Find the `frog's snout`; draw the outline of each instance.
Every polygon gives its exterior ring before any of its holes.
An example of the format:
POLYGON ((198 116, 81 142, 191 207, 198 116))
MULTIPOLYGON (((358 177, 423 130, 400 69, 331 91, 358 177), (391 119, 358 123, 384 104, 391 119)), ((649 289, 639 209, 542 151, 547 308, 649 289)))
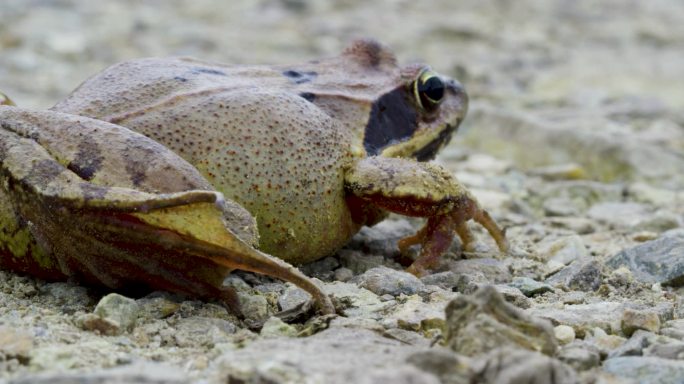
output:
MULTIPOLYGON (((460 111, 459 116, 462 118, 466 114, 468 107, 469 99, 466 91, 464 87, 461 83, 457 81, 449 78, 446 82, 446 87, 449 99, 453 99, 452 103, 457 106, 460 111)), ((455 124, 457 125, 461 122, 459 121, 455 124)))

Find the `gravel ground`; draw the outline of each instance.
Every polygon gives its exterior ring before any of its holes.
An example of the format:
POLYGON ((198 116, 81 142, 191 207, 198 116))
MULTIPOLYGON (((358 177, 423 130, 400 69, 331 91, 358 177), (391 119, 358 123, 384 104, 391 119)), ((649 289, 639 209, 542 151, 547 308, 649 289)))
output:
POLYGON ((283 320, 272 315, 306 302, 306 295, 295 286, 240 272, 228 279, 240 292, 247 319, 241 321, 220 306, 157 292, 135 300, 67 283, 49 283, 0 271, 0 382, 17 383, 107 382, 168 383, 378 383, 547 382, 551 376, 559 383, 684 382, 684 229, 684 87, 680 84, 684 74, 684 3, 668 1, 452 1, 318 2, 302 0, 261 1, 149 1, 5 0, 0 5, 0 88, 22 106, 47 109, 87 77, 113 63, 133 57, 187 55, 229 63, 291 63, 337 54, 353 37, 372 36, 392 47, 401 62, 423 61, 464 83, 471 97, 471 109, 461 131, 437 159, 463 181, 506 230, 514 249, 504 257, 480 228, 473 226, 481 245, 477 252, 463 255, 456 243, 438 273, 419 279, 403 272, 394 261, 397 239, 415 230, 421 223, 396 217, 363 231, 338 254, 301 268, 320 280, 344 316, 315 318, 306 313, 283 320))

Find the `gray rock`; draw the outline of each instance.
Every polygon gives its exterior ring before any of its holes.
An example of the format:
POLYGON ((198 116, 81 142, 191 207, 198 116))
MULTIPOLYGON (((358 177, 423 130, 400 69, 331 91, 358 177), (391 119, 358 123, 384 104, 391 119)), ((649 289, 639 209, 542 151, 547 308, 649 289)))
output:
POLYGON ((671 342, 665 343, 654 343, 643 350, 643 356, 651 356, 675 360, 684 360, 684 342, 673 340, 671 342))
POLYGON ((512 304, 519 308, 526 309, 531 307, 531 300, 526 296, 518 289, 507 285, 499 284, 494 286, 498 292, 502 295, 507 302, 512 304))
POLYGON ((676 339, 684 341, 684 319, 678 319, 674 320, 666 321, 661 330, 662 334, 676 339))
POLYGON ((599 349, 588 343, 576 341, 562 347, 561 347, 556 357, 561 361, 572 367, 578 371, 586 371, 598 366, 600 364, 601 358, 599 349))
POLYGON ((456 273, 452 271, 445 271, 443 272, 433 273, 420 278, 421 281, 426 285, 434 285, 439 287, 443 289, 450 290, 459 285, 462 275, 456 273))
POLYGON ((679 286, 684 284, 684 235, 677 231, 672 235, 664 235, 657 239, 624 250, 611 257, 606 264, 613 269, 624 266, 631 270, 636 280, 649 284, 658 283, 665 285, 679 286))
POLYGON ((468 384, 473 382, 471 378, 474 374, 473 367, 473 363, 469 358, 439 349, 436 349, 414 353, 407 358, 407 362, 415 366, 424 371, 435 374, 440 379, 443 384, 468 384))
POLYGON ((542 207, 544 212, 545 216, 559 216, 563 217, 570 216, 578 216, 581 210, 575 205, 574 201, 566 197, 553 197, 545 200, 542 207))
POLYGON ((547 292, 553 292, 553 287, 547 284, 539 282, 533 279, 526 277, 515 277, 509 285, 518 289, 522 292, 525 296, 530 297, 547 292))
POLYGON ((459 274, 472 276, 473 275, 480 274, 484 276, 487 282, 491 284, 501 284, 510 282, 512 277, 507 267, 499 260, 491 258, 474 258, 472 259, 464 259, 449 262, 449 270, 459 274))
POLYGON ((555 286, 560 286, 582 291, 594 291, 598 289, 602 281, 601 274, 601 264, 596 260, 588 258, 585 258, 576 260, 567 266, 545 280, 546 283, 555 286))
POLYGON ((261 295, 238 292, 238 295, 242 312, 245 316, 245 320, 249 325, 251 327, 258 327, 262 325, 264 321, 268 319, 271 315, 267 299, 261 295))
POLYGON ((684 361, 678 361, 654 357, 625 356, 606 360, 603 365, 603 370, 616 376, 633 379, 641 383, 678 384, 684 382, 684 361))
POLYGON ((370 291, 350 283, 334 282, 323 286, 325 293, 331 296, 339 304, 338 307, 342 311, 343 315, 352 318, 368 318, 377 320, 383 318, 382 312, 394 304, 391 302, 382 302, 377 295, 370 291))
POLYGON ((219 343, 225 343, 230 341, 229 335, 234 334, 238 329, 235 324, 223 319, 194 316, 181 319, 175 324, 173 336, 176 345, 180 347, 197 347, 201 346, 210 348, 219 343))
POLYGON ((335 280, 339 281, 344 282, 348 281, 354 277, 354 273, 351 269, 344 267, 343 267, 336 269, 334 272, 334 276, 335 280))
POLYGON ((629 339, 619 347, 615 349, 609 354, 609 358, 621 357, 622 356, 639 356, 643 355, 643 351, 652 341, 657 336, 653 333, 641 330, 638 330, 633 333, 629 339))
POLYGON ((615 228, 626 228, 634 230, 649 230, 659 232, 678 227, 679 221, 676 215, 666 211, 661 211, 653 212, 653 208, 645 204, 630 202, 602 202, 593 205, 587 213, 589 217, 615 228))
POLYGON ((611 334, 617 334, 621 332, 621 320, 624 303, 606 301, 588 304, 566 305, 561 309, 553 305, 539 305, 528 310, 529 314, 550 320, 555 325, 562 324, 572 326, 578 338, 584 338, 587 333, 595 328, 599 328, 611 334))
POLYGON ((447 305, 446 310, 447 333, 446 338, 447 345, 456 352, 470 356, 485 353, 499 347, 508 346, 538 351, 548 355, 553 355, 558 347, 551 322, 534 317, 506 302, 494 287, 487 286, 480 289, 472 295, 463 295, 456 298, 447 305))
POLYGON ((166 293, 161 293, 159 294, 149 295, 140 299, 136 300, 140 308, 140 317, 147 320, 167 318, 175 313, 180 309, 181 305, 177 302, 168 297, 166 293))
POLYGON ((286 283, 287 287, 283 293, 278 297, 278 305, 281 311, 286 311, 291 310, 297 307, 302 305, 311 299, 311 295, 302 289, 291 283, 286 283))
POLYGON ((438 377, 407 364, 406 359, 417 352, 429 350, 408 345, 398 341, 383 337, 374 332, 362 329, 332 328, 318 333, 310 337, 293 339, 287 338, 263 339, 257 340, 240 349, 226 351, 215 360, 210 378, 215 382, 241 382, 256 383, 260 382, 287 383, 317 382, 335 384, 387 382, 400 383, 439 383, 438 377))
POLYGON ((276 337, 296 337, 298 332, 294 327, 284 322, 276 316, 270 318, 264 323, 259 335, 267 338, 276 337))
POLYGON ((343 249, 338 252, 341 265, 350 270, 355 274, 360 274, 370 269, 384 265, 384 257, 380 255, 369 255, 356 250, 343 249))
POLYGON ((61 372, 51 373, 46 373, 15 378, 8 381, 7 384, 70 384, 75 383, 86 384, 185 384, 189 380, 183 371, 179 368, 170 365, 150 362, 136 364, 84 373, 61 372))
MULTIPOLYGON (((140 314, 140 307, 136 300, 114 293, 105 296, 100 300, 93 311, 93 314, 103 319, 106 319, 117 324, 121 331, 131 331, 135 325, 140 314)), ((116 334, 120 332, 114 328, 110 329, 116 334)))
POLYGON ((415 276, 409 273, 381 266, 369 270, 359 276, 355 277, 352 281, 357 283, 358 286, 366 289, 380 296, 387 294, 394 296, 398 296, 402 294, 407 295, 413 295, 424 289, 424 284, 415 276))
POLYGON ((583 259, 589 256, 584 242, 580 236, 576 235, 571 235, 558 238, 554 237, 544 238, 537 247, 539 255, 545 260, 567 265, 579 259, 583 259))
POLYGON ((332 257, 325 257, 325 258, 306 264, 300 266, 299 269, 305 274, 309 276, 317 278, 324 281, 328 281, 333 279, 334 275, 334 270, 339 267, 340 263, 336 258, 332 257))
POLYGON ((518 349, 504 348, 499 348, 489 353, 480 363, 480 367, 476 371, 473 382, 497 384, 524 384, 535 383, 576 384, 580 382, 576 372, 569 366, 560 361, 537 352, 518 349))
POLYGON ((70 283, 60 282, 46 284, 39 289, 41 293, 49 296, 55 300, 56 304, 62 307, 62 311, 68 313, 72 313, 79 310, 84 311, 89 311, 89 307, 96 301, 87 288, 70 283))

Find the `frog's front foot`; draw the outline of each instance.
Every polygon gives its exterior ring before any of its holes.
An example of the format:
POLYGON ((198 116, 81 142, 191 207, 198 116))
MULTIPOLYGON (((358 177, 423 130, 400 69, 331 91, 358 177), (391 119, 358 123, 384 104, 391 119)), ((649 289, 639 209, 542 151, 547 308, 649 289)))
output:
POLYGON ((420 255, 407 270, 418 276, 424 276, 429 269, 435 267, 441 257, 452 243, 454 232, 461 238, 464 249, 471 249, 473 237, 465 222, 472 219, 482 225, 496 242, 501 252, 507 252, 508 246, 504 233, 486 211, 481 208, 474 197, 447 171, 438 165, 397 158, 372 157, 360 161, 353 169, 348 172, 345 179, 349 190, 355 195, 374 205, 393 212, 409 216, 427 217, 427 224, 414 235, 401 239, 398 244, 401 251, 415 244, 422 244, 420 255))

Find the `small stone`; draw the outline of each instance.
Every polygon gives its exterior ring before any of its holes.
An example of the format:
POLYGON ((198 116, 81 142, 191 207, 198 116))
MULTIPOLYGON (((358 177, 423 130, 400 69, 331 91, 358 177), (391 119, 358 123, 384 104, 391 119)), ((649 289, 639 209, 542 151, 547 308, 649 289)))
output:
POLYGON ((382 266, 384 262, 384 257, 380 255, 369 255, 356 250, 343 249, 337 252, 340 258, 340 263, 346 268, 352 271, 355 275, 363 273, 370 269, 377 267, 382 266))
POLYGON ((640 330, 636 330, 627 341, 617 348, 611 351, 609 355, 609 358, 624 356, 641 356, 643 353, 643 349, 647 347, 657 335, 653 333, 640 330))
POLYGON ((650 284, 659 283, 666 285, 681 286, 684 282, 684 235, 674 231, 672 235, 665 234, 656 240, 646 242, 642 244, 629 248, 623 250, 609 259, 606 265, 612 268, 618 268, 623 266, 632 271, 635 279, 641 282, 650 284))
POLYGON ((277 317, 273 316, 268 319, 264 324, 260 332, 260 335, 267 338, 272 337, 297 337, 297 330, 292 326, 284 322, 277 317))
POLYGON ((467 357, 449 352, 446 350, 432 349, 425 351, 417 352, 407 358, 407 362, 415 366, 424 371, 436 374, 444 384, 455 384, 468 383, 472 382, 471 378, 473 374, 473 362, 467 357))
POLYGON ((82 315, 77 318, 77 322, 83 330, 96 331, 103 335, 110 336, 118 335, 122 333, 123 329, 117 321, 110 318, 104 318, 95 314, 90 313, 82 315))
POLYGON ((530 297, 547 292, 553 292, 553 287, 547 284, 539 282, 530 278, 526 277, 515 277, 509 285, 518 289, 522 292, 525 296, 530 297))
POLYGON ((114 293, 104 296, 98 303, 93 312, 96 315, 104 319, 109 319, 117 323, 122 330, 131 331, 135 325, 140 313, 140 307, 136 301, 127 297, 114 293))
POLYGON ((538 305, 526 311, 531 315, 551 320, 555 324, 560 324, 572 326, 578 338, 583 338, 595 328, 599 328, 614 334, 621 332, 621 315, 625 305, 619 302, 606 301, 588 304, 564 305, 561 309, 553 305, 538 305))
POLYGON ((603 370, 614 375, 622 378, 635 380, 636 382, 643 383, 678 384, 684 382, 684 361, 673 360, 654 357, 625 356, 606 360, 603 365, 603 370))
POLYGON ((564 345, 574 341, 576 336, 573 328, 569 326, 565 325, 559 325, 554 328, 554 334, 560 345, 564 345))
POLYGON ((512 287, 508 285, 498 284, 500 285, 494 285, 495 289, 502 295, 507 302, 512 304, 519 308, 524 309, 531 308, 530 299, 522 293, 519 289, 512 287))
POLYGON ((458 353, 472 356, 490 351, 501 346, 509 346, 537 351, 550 355, 555 353, 557 345, 552 326, 548 321, 534 317, 506 302, 501 295, 492 286, 484 286, 472 295, 461 295, 450 302, 446 308, 447 335, 446 340, 448 346, 458 353))
POLYGON ((181 384, 189 382, 187 376, 182 369, 171 365, 148 362, 143 362, 114 368, 95 370, 91 372, 59 372, 63 369, 58 369, 57 372, 48 372, 37 374, 27 375, 15 378, 10 381, 13 384, 64 384, 68 383, 91 384, 99 384, 103 383, 112 384, 120 383, 143 384, 181 384))
POLYGON ((425 303, 419 295, 409 296, 407 301, 400 306, 397 311, 389 315, 388 319, 396 319, 398 328, 419 332, 426 332, 432 329, 443 331, 445 328, 444 309, 446 305, 446 301, 432 301, 425 303))
POLYGON ((452 271, 445 271, 443 272, 433 273, 420 278, 421 281, 426 285, 434 285, 439 287, 443 289, 450 290, 459 285, 460 281, 462 275, 456 273, 452 271))
POLYGON ((342 267, 337 269, 334 272, 334 276, 335 280, 339 281, 344 282, 351 280, 354 276, 354 274, 352 270, 348 268, 342 267))
POLYGON ((88 307, 94 303, 94 298, 90 294, 87 288, 72 284, 74 283, 56 282, 58 283, 50 283, 46 284, 40 288, 40 292, 53 298, 57 305, 61 306, 63 311, 67 313, 73 313, 79 310, 82 311, 86 311, 90 309, 88 307))
POLYGON ((564 217, 578 216, 580 211, 571 199, 563 197, 552 197, 545 200, 542 207, 544 211, 545 216, 564 217))
POLYGON ((545 283, 555 286, 560 286, 583 291, 596 291, 599 287, 602 281, 601 275, 601 265, 596 260, 589 258, 585 258, 576 260, 555 274, 546 279, 545 283))
POLYGON ((21 329, 0 325, 0 359, 3 355, 4 359, 15 358, 22 360, 26 360, 33 347, 34 339, 31 334, 21 329))
POLYGON ((286 283, 287 287, 283 293, 278 297, 278 305, 281 311, 286 311, 291 310, 297 307, 302 305, 311 299, 311 295, 307 292, 302 289, 291 283, 286 283))
POLYGON ((381 266, 369 270, 354 279, 359 287, 365 288, 378 295, 389 294, 393 296, 398 296, 402 294, 407 295, 413 295, 424 289, 424 284, 415 276, 409 273, 381 266))
POLYGON ((140 317, 147 319, 164 319, 174 314, 180 309, 181 305, 178 303, 172 300, 164 294, 159 295, 161 296, 154 296, 150 295, 137 300, 140 310, 140 317))
POLYGON ((237 326, 231 322, 223 319, 197 316, 185 318, 180 319, 175 325, 172 336, 175 343, 178 347, 186 348, 193 347, 212 347, 217 344, 230 342, 230 335, 234 334, 237 330, 237 326))
POLYGON ((665 323, 660 331, 664 335, 683 341, 684 341, 684 319, 669 320, 665 323))
POLYGON ((508 269, 501 261, 491 258, 475 258, 471 259, 465 259, 449 262, 449 270, 454 272, 457 274, 474 276, 472 275, 480 274, 484 276, 485 280, 491 284, 502 284, 510 282, 512 278, 508 269))
POLYGON ((325 257, 325 258, 303 265, 299 267, 302 272, 307 275, 325 281, 331 280, 334 275, 334 270, 339 267, 340 264, 337 258, 331 257, 325 257))
POLYGON ((660 320, 658 315, 656 312, 645 310, 637 310, 628 308, 624 310, 622 317, 622 330, 625 335, 630 336, 638 329, 657 333, 660 329, 660 320))
POLYGON ((557 354, 558 359, 579 371, 586 371, 598 366, 600 363, 601 359, 599 350, 591 344, 582 342, 574 342, 562 347, 557 354))
POLYGON ((545 260, 560 263, 567 265, 579 259, 583 259, 589 256, 584 242, 580 236, 576 235, 572 235, 559 238, 550 238, 542 240, 538 246, 538 252, 545 260))
POLYGON ((394 304, 391 302, 382 302, 377 295, 367 289, 361 288, 354 284, 338 282, 334 282, 323 285, 324 292, 332 297, 339 305, 340 309, 344 316, 351 318, 368 318, 376 320, 383 318, 382 312, 394 304))
POLYGON ((586 170, 580 165, 573 163, 569 163, 565 164, 557 164, 541 167, 537 167, 530 170, 529 173, 536 176, 539 176, 548 181, 565 180, 577 180, 586 178, 587 174, 586 170))
POLYGON ((600 351, 603 356, 607 356, 615 350, 621 347, 625 343, 627 339, 623 337, 616 335, 612 334, 608 334, 602 329, 597 327, 592 330, 589 335, 585 335, 584 341, 596 347, 600 351))
POLYGON ((488 383, 508 383, 512 384, 523 383, 545 383, 552 382, 556 384, 576 384, 580 381, 574 369, 560 361, 540 353, 521 349, 515 349, 508 347, 494 349, 485 358, 478 361, 479 367, 475 368, 476 374, 472 377, 477 378, 477 382, 488 383))
POLYGON ((238 292, 238 296, 240 301, 241 310, 245 317, 245 321, 251 326, 249 327, 260 325, 271 316, 270 314, 268 302, 265 297, 261 295, 238 292))
POLYGON ((610 273, 609 281, 617 286, 626 286, 633 282, 634 279, 632 273, 628 268, 624 267, 619 267, 621 268, 616 269, 610 273))

